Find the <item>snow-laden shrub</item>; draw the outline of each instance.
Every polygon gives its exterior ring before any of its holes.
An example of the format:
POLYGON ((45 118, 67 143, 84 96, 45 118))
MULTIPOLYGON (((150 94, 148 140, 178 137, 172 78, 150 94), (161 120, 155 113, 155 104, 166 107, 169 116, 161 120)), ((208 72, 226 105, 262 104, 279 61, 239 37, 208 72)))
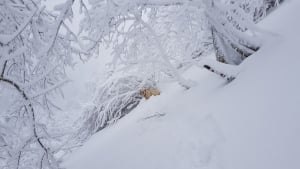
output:
POLYGON ((126 76, 124 77, 112 78, 108 80, 102 85, 98 89, 95 95, 92 105, 86 107, 82 118, 83 122, 82 127, 80 127, 79 132, 77 136, 80 142, 85 140, 95 133, 103 129, 123 117, 136 107, 139 103, 143 97, 140 93, 140 90, 145 89, 152 89, 156 88, 155 82, 151 79, 143 79, 139 77, 135 76, 126 76))
POLYGON ((213 43, 216 55, 218 61, 225 63, 236 65, 240 64, 243 60, 257 51, 260 47, 262 42, 259 36, 264 32, 256 27, 255 23, 261 20, 276 7, 284 1, 282 0, 228 0, 227 3, 221 3, 216 1, 212 4, 207 6, 208 8, 207 12, 209 20, 211 24, 211 28, 213 43))
POLYGON ((259 22, 261 20, 269 13, 275 8, 279 6, 285 0, 227 0, 227 3, 230 5, 234 5, 235 11, 238 11, 235 9, 241 8, 246 14, 251 19, 255 22, 259 22))

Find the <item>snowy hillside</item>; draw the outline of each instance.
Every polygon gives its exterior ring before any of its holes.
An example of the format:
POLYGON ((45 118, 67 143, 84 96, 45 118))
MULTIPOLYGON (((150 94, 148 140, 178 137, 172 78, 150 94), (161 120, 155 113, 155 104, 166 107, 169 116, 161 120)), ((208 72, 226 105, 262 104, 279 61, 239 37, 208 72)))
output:
POLYGON ((300 23, 298 19, 300 15, 300 1, 289 0, 260 23, 260 27, 269 33, 265 38, 263 47, 236 68, 237 76, 235 80, 228 84, 217 75, 206 70, 195 66, 185 72, 185 77, 198 83, 190 89, 186 91, 176 83, 163 84, 159 87, 162 92, 160 96, 152 97, 148 100, 143 100, 136 109, 113 125, 96 134, 80 148, 67 158, 64 164, 68 169, 192 169, 200 168, 211 169, 223 168, 228 169, 299 169, 300 144, 300 80, 299 76, 300 68, 299 46, 300 42, 300 23))

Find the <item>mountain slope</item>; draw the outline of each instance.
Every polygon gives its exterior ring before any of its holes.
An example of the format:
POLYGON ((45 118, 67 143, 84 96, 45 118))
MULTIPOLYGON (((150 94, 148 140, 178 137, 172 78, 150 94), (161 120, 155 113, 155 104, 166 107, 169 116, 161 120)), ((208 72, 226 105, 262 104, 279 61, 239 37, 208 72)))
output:
POLYGON ((274 33, 265 37, 266 41, 262 49, 243 62, 237 69, 239 73, 237 77, 232 83, 228 84, 218 76, 206 70, 195 67, 185 72, 185 77, 194 80, 198 84, 189 90, 185 90, 174 84, 162 84, 160 87, 162 94, 141 103, 135 110, 115 124, 94 135, 86 144, 68 158, 64 164, 69 169, 97 169, 101 168, 112 169, 197 169, 201 168, 212 169, 217 168, 240 169, 296 169, 300 168, 298 160, 300 153, 300 122, 300 107, 298 103, 300 99, 300 81, 298 73, 300 72, 300 58, 298 54, 300 22, 293 18, 300 16, 300 1, 288 1, 262 22, 259 26, 264 29, 274 33))

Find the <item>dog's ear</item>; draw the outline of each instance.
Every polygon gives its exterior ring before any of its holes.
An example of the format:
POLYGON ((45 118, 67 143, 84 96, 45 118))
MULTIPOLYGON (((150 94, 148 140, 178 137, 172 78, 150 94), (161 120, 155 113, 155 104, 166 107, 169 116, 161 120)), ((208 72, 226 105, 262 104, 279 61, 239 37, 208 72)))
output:
POLYGON ((148 99, 151 97, 151 92, 149 90, 145 90, 144 96, 147 100, 148 99))

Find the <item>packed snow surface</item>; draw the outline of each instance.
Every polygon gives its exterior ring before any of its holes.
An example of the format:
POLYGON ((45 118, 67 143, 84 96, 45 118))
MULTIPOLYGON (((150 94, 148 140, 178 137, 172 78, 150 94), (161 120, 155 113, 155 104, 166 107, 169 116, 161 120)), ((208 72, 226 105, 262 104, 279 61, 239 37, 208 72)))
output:
POLYGON ((113 125, 96 134, 81 147, 65 160, 64 166, 70 169, 195 169, 215 169, 219 168, 226 169, 300 169, 300 163, 300 75, 300 58, 299 51, 300 37, 299 33, 300 27, 300 0, 288 0, 258 25, 267 32, 264 44, 261 49, 236 68, 237 76, 235 80, 228 84, 220 77, 204 69, 195 66, 185 72, 184 76, 198 83, 188 91, 174 83, 160 84, 161 95, 143 101, 136 109, 113 125))

